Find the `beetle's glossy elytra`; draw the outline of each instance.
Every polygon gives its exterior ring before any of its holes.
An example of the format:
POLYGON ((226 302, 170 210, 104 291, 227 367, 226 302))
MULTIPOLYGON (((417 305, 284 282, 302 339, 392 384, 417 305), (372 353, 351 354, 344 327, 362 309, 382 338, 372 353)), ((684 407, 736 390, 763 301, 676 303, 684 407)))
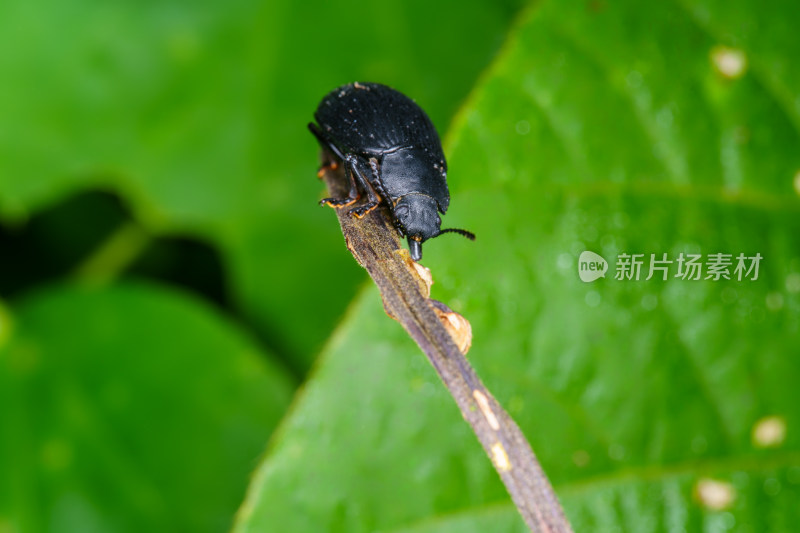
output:
POLYGON ((441 215, 447 212, 450 199, 446 179, 447 166, 438 134, 426 113, 413 101, 398 91, 377 83, 354 83, 337 88, 322 99, 314 116, 318 124, 310 123, 309 128, 324 149, 330 150, 343 166, 351 188, 345 198, 326 198, 321 202, 336 207, 343 207, 356 203, 361 197, 361 192, 366 193, 367 201, 349 211, 353 215, 360 218, 382 203, 388 207, 398 230, 407 237, 411 256, 416 262, 422 258, 422 242, 446 232, 457 232, 474 240, 474 235, 467 231, 458 229, 441 229, 441 215))

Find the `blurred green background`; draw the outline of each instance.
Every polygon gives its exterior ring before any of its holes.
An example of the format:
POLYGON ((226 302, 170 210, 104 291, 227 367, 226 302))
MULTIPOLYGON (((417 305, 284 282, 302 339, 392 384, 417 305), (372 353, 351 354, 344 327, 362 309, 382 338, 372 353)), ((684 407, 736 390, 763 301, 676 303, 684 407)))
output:
POLYGON ((577 2, 261 2, 69 2, 7 0, 0 10, 0 532, 144 531, 413 532, 526 531, 478 443, 420 352, 383 312, 377 292, 346 250, 332 211, 316 206, 324 188, 316 178, 318 147, 305 126, 328 90, 354 80, 379 81, 404 91, 427 110, 445 140, 452 203, 445 225, 476 231, 476 243, 445 237, 427 246, 424 263, 434 271, 433 295, 470 319, 475 336, 469 360, 530 438, 577 531, 795 531, 800 514, 800 357, 800 47, 800 13, 790 1, 577 2), (758 280, 652 280, 615 281, 614 260, 621 253, 763 255, 758 280), (583 284, 576 260, 583 250, 596 251, 611 263, 607 278, 583 284))

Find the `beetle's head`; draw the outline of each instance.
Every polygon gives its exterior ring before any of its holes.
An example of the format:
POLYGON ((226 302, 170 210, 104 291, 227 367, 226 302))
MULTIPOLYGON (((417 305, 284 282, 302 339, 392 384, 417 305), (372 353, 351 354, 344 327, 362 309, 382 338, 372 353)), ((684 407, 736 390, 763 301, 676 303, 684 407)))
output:
POLYGON ((411 256, 416 261, 421 260, 421 243, 439 234, 441 222, 438 212, 438 205, 435 199, 428 195, 413 193, 401 197, 394 207, 394 213, 401 228, 407 237, 411 256))
POLYGON ((441 220, 438 214, 438 203, 431 197, 423 194, 414 193, 403 196, 395 205, 394 212, 400 228, 407 237, 411 256, 414 261, 420 261, 422 257, 421 244, 427 240, 445 233, 457 233, 471 240, 475 240, 475 235, 467 230, 451 228, 441 229, 441 220))

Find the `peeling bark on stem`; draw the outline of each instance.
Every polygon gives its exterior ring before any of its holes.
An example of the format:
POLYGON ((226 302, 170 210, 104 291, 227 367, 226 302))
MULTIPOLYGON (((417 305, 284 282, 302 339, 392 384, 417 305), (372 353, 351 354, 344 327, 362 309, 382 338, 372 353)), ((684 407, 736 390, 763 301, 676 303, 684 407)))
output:
MULTIPOLYGON (((471 426, 490 458, 524 520, 532 531, 538 533, 568 533, 572 531, 554 491, 521 430, 484 386, 440 319, 443 305, 429 299, 429 285, 421 276, 407 252, 402 246, 387 209, 383 207, 374 210, 361 220, 348 215, 349 206, 336 211, 348 248, 356 259, 368 272, 379 288, 386 312, 403 326, 427 356, 456 402, 464 418, 471 426)), ((338 169, 327 168, 322 174, 332 197, 346 194, 341 164, 338 169)), ((323 152, 323 159, 330 155, 323 152)))

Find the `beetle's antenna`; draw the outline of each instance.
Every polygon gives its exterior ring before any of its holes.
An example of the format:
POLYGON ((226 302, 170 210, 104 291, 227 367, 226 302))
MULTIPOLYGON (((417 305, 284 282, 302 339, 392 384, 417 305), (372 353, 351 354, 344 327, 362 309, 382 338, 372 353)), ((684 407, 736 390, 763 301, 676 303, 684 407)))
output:
POLYGON ((439 235, 446 233, 452 232, 453 233, 457 233, 473 241, 475 240, 476 236, 471 232, 463 229, 451 228, 440 230, 439 235))

